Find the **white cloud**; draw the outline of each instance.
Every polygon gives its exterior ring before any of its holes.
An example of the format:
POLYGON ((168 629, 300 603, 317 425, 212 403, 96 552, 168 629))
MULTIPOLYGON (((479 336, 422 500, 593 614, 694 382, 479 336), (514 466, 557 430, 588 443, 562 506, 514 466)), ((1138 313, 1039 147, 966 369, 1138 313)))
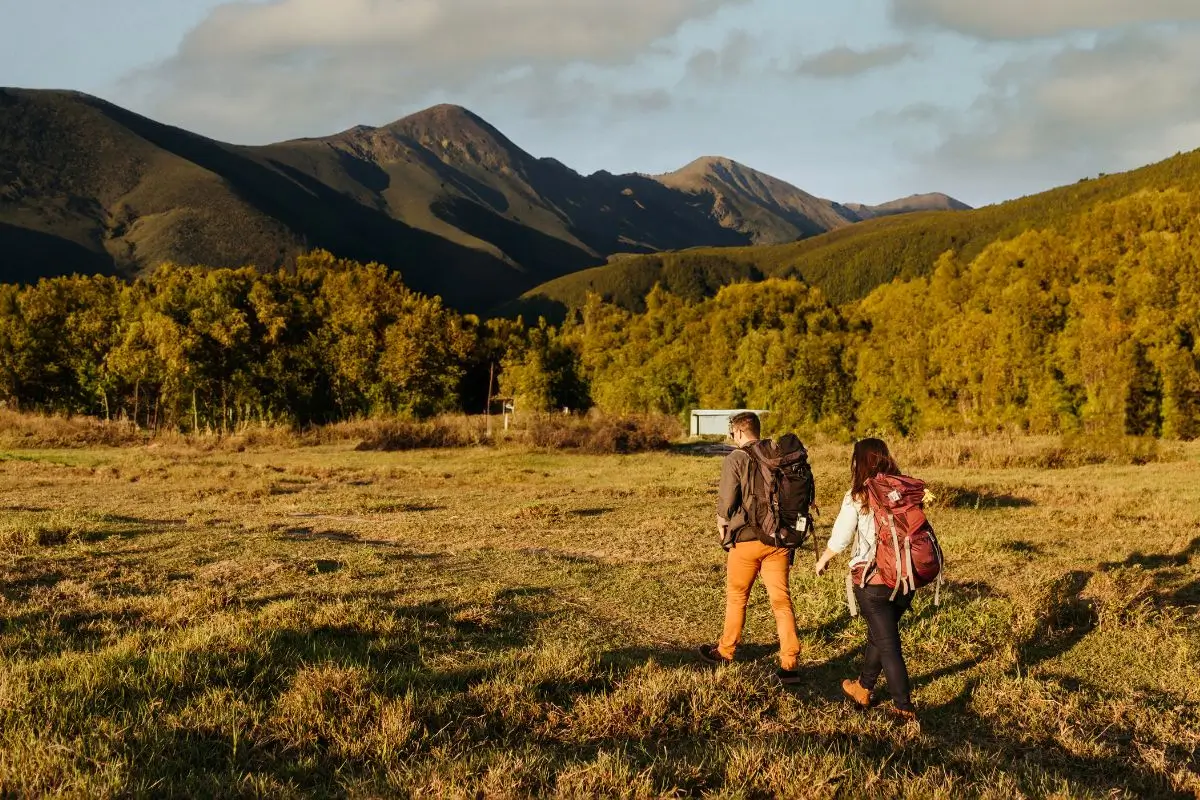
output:
POLYGON ((1169 33, 1141 31, 1106 37, 1092 47, 1069 47, 1041 59, 1011 63, 994 74, 989 91, 977 101, 970 112, 951 123, 946 112, 929 118, 942 139, 924 162, 929 169, 945 175, 975 174, 979 179, 1026 186, 1036 180, 1046 187, 1100 172, 1113 172, 1143 165, 1177 152, 1200 147, 1200 30, 1169 33))
POLYGON ((705 48, 692 55, 686 64, 686 78, 706 84, 736 79, 742 76, 760 44, 757 40, 746 32, 738 30, 733 32, 719 48, 705 48))
MULTIPOLYGON (((555 91, 562 71, 581 66, 611 67, 634 62, 687 23, 749 0, 381 0, 240 0, 220 6, 184 39, 175 57, 131 77, 126 88, 143 96, 153 110, 183 124, 220 135, 261 139, 300 128, 322 133, 332 118, 345 121, 377 116, 381 109, 396 109, 438 99, 450 93, 535 84, 542 90, 555 91)), ((614 97, 613 105, 645 97, 636 93, 614 97)))
POLYGON ((898 43, 861 50, 857 50, 842 45, 803 59, 797 66, 795 72, 801 75, 820 78, 840 78, 857 76, 875 70, 893 65, 917 56, 917 48, 911 43, 898 43))
POLYGON ((1195 0, 892 0, 892 16, 899 24, 942 27, 984 39, 1016 39, 1049 37, 1077 31, 1100 31, 1141 24, 1200 21, 1200 3, 1195 0))

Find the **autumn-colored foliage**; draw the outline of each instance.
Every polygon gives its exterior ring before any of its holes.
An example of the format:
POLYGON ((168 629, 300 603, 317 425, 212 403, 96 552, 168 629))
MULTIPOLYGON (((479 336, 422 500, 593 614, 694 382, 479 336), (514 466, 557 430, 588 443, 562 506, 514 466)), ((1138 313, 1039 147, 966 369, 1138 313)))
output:
POLYGON ((486 322, 445 309, 440 300, 412 292, 385 266, 354 264, 320 252, 304 257, 294 272, 163 267, 148 279, 129 283, 103 277, 50 279, 30 287, 0 286, 0 400, 15 408, 125 419, 149 427, 226 429, 250 422, 332 422, 378 415, 418 418, 459 410, 482 411, 488 393, 514 399, 522 413, 598 409, 609 414, 685 414, 694 407, 770 408, 772 425, 839 435, 858 432, 1009 431, 1193 439, 1200 435, 1200 371, 1196 347, 1200 324, 1200 194, 1170 190, 1138 193, 1094 208, 1066 225, 995 242, 970 261, 947 251, 927 276, 884 284, 860 301, 837 307, 817 288, 781 278, 725 286, 713 296, 682 297, 657 285, 646 298, 644 312, 629 311, 594 294, 559 327, 500 319, 486 322))

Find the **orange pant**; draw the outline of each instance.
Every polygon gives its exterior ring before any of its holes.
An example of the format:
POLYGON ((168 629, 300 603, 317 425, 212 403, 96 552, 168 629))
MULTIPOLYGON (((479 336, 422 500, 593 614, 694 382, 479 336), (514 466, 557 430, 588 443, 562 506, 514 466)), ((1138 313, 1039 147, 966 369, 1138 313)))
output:
POLYGON ((781 668, 789 671, 796 668, 799 646, 794 611, 790 595, 789 578, 790 567, 788 550, 774 548, 757 541, 740 542, 728 553, 727 572, 727 603, 724 630, 717 649, 723 657, 732 659, 741 640, 749 597, 755 578, 760 576, 768 594, 777 625, 780 647, 781 668))

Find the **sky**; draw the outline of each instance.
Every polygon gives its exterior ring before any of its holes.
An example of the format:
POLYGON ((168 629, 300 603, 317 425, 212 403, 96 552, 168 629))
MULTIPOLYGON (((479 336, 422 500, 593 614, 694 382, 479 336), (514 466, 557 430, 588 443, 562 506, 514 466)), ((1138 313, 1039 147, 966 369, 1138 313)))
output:
POLYGON ((330 134, 358 124, 381 125, 441 101, 466 105, 535 156, 552 156, 582 172, 670 172, 701 156, 723 155, 840 202, 878 203, 915 193, 943 191, 975 206, 1009 199, 1105 172, 1117 172, 1200 147, 1200 0, 239 0, 0 0, 0 85, 84 90, 153 118, 223 140, 247 145, 330 134))

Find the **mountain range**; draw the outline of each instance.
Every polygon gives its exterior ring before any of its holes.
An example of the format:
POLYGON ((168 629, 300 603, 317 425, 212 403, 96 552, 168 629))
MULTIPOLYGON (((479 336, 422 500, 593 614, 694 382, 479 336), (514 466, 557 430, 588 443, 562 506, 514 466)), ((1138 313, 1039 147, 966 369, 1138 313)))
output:
POLYGON ((661 175, 595 173, 585 177, 556 160, 531 156, 478 116, 458 106, 439 105, 382 127, 360 126, 332 136, 255 147, 231 145, 159 123, 99 99, 74 92, 0 89, 0 281, 11 282, 82 271, 133 277, 168 261, 217 267, 252 265, 265 269, 285 266, 300 252, 320 246, 348 259, 388 263, 416 290, 440 296, 459 309, 481 312, 497 307, 546 282, 606 263, 611 257, 695 248, 783 244, 850 227, 878 217, 922 211, 967 209, 965 205, 942 194, 918 195, 878 206, 839 203, 815 197, 790 184, 723 157, 700 158, 677 172, 661 175))
POLYGON ((1107 174, 1002 203, 956 213, 931 213, 925 208, 953 207, 953 202, 940 196, 920 196, 869 209, 848 207, 858 215, 872 218, 818 235, 783 244, 713 248, 700 247, 677 252, 618 256, 602 266, 573 272, 536 287, 503 308, 504 315, 544 316, 552 320, 562 319, 570 309, 582 307, 590 293, 635 312, 644 309, 647 295, 657 284, 669 292, 693 300, 714 295, 724 285, 773 277, 799 279, 820 289, 829 300, 842 305, 862 298, 883 284, 931 275, 943 253, 955 254, 963 264, 972 261, 993 242, 1013 239, 1030 230, 1065 231, 1099 205, 1118 202, 1137 194, 1169 191, 1200 192, 1200 149, 1127 172, 1107 174))

